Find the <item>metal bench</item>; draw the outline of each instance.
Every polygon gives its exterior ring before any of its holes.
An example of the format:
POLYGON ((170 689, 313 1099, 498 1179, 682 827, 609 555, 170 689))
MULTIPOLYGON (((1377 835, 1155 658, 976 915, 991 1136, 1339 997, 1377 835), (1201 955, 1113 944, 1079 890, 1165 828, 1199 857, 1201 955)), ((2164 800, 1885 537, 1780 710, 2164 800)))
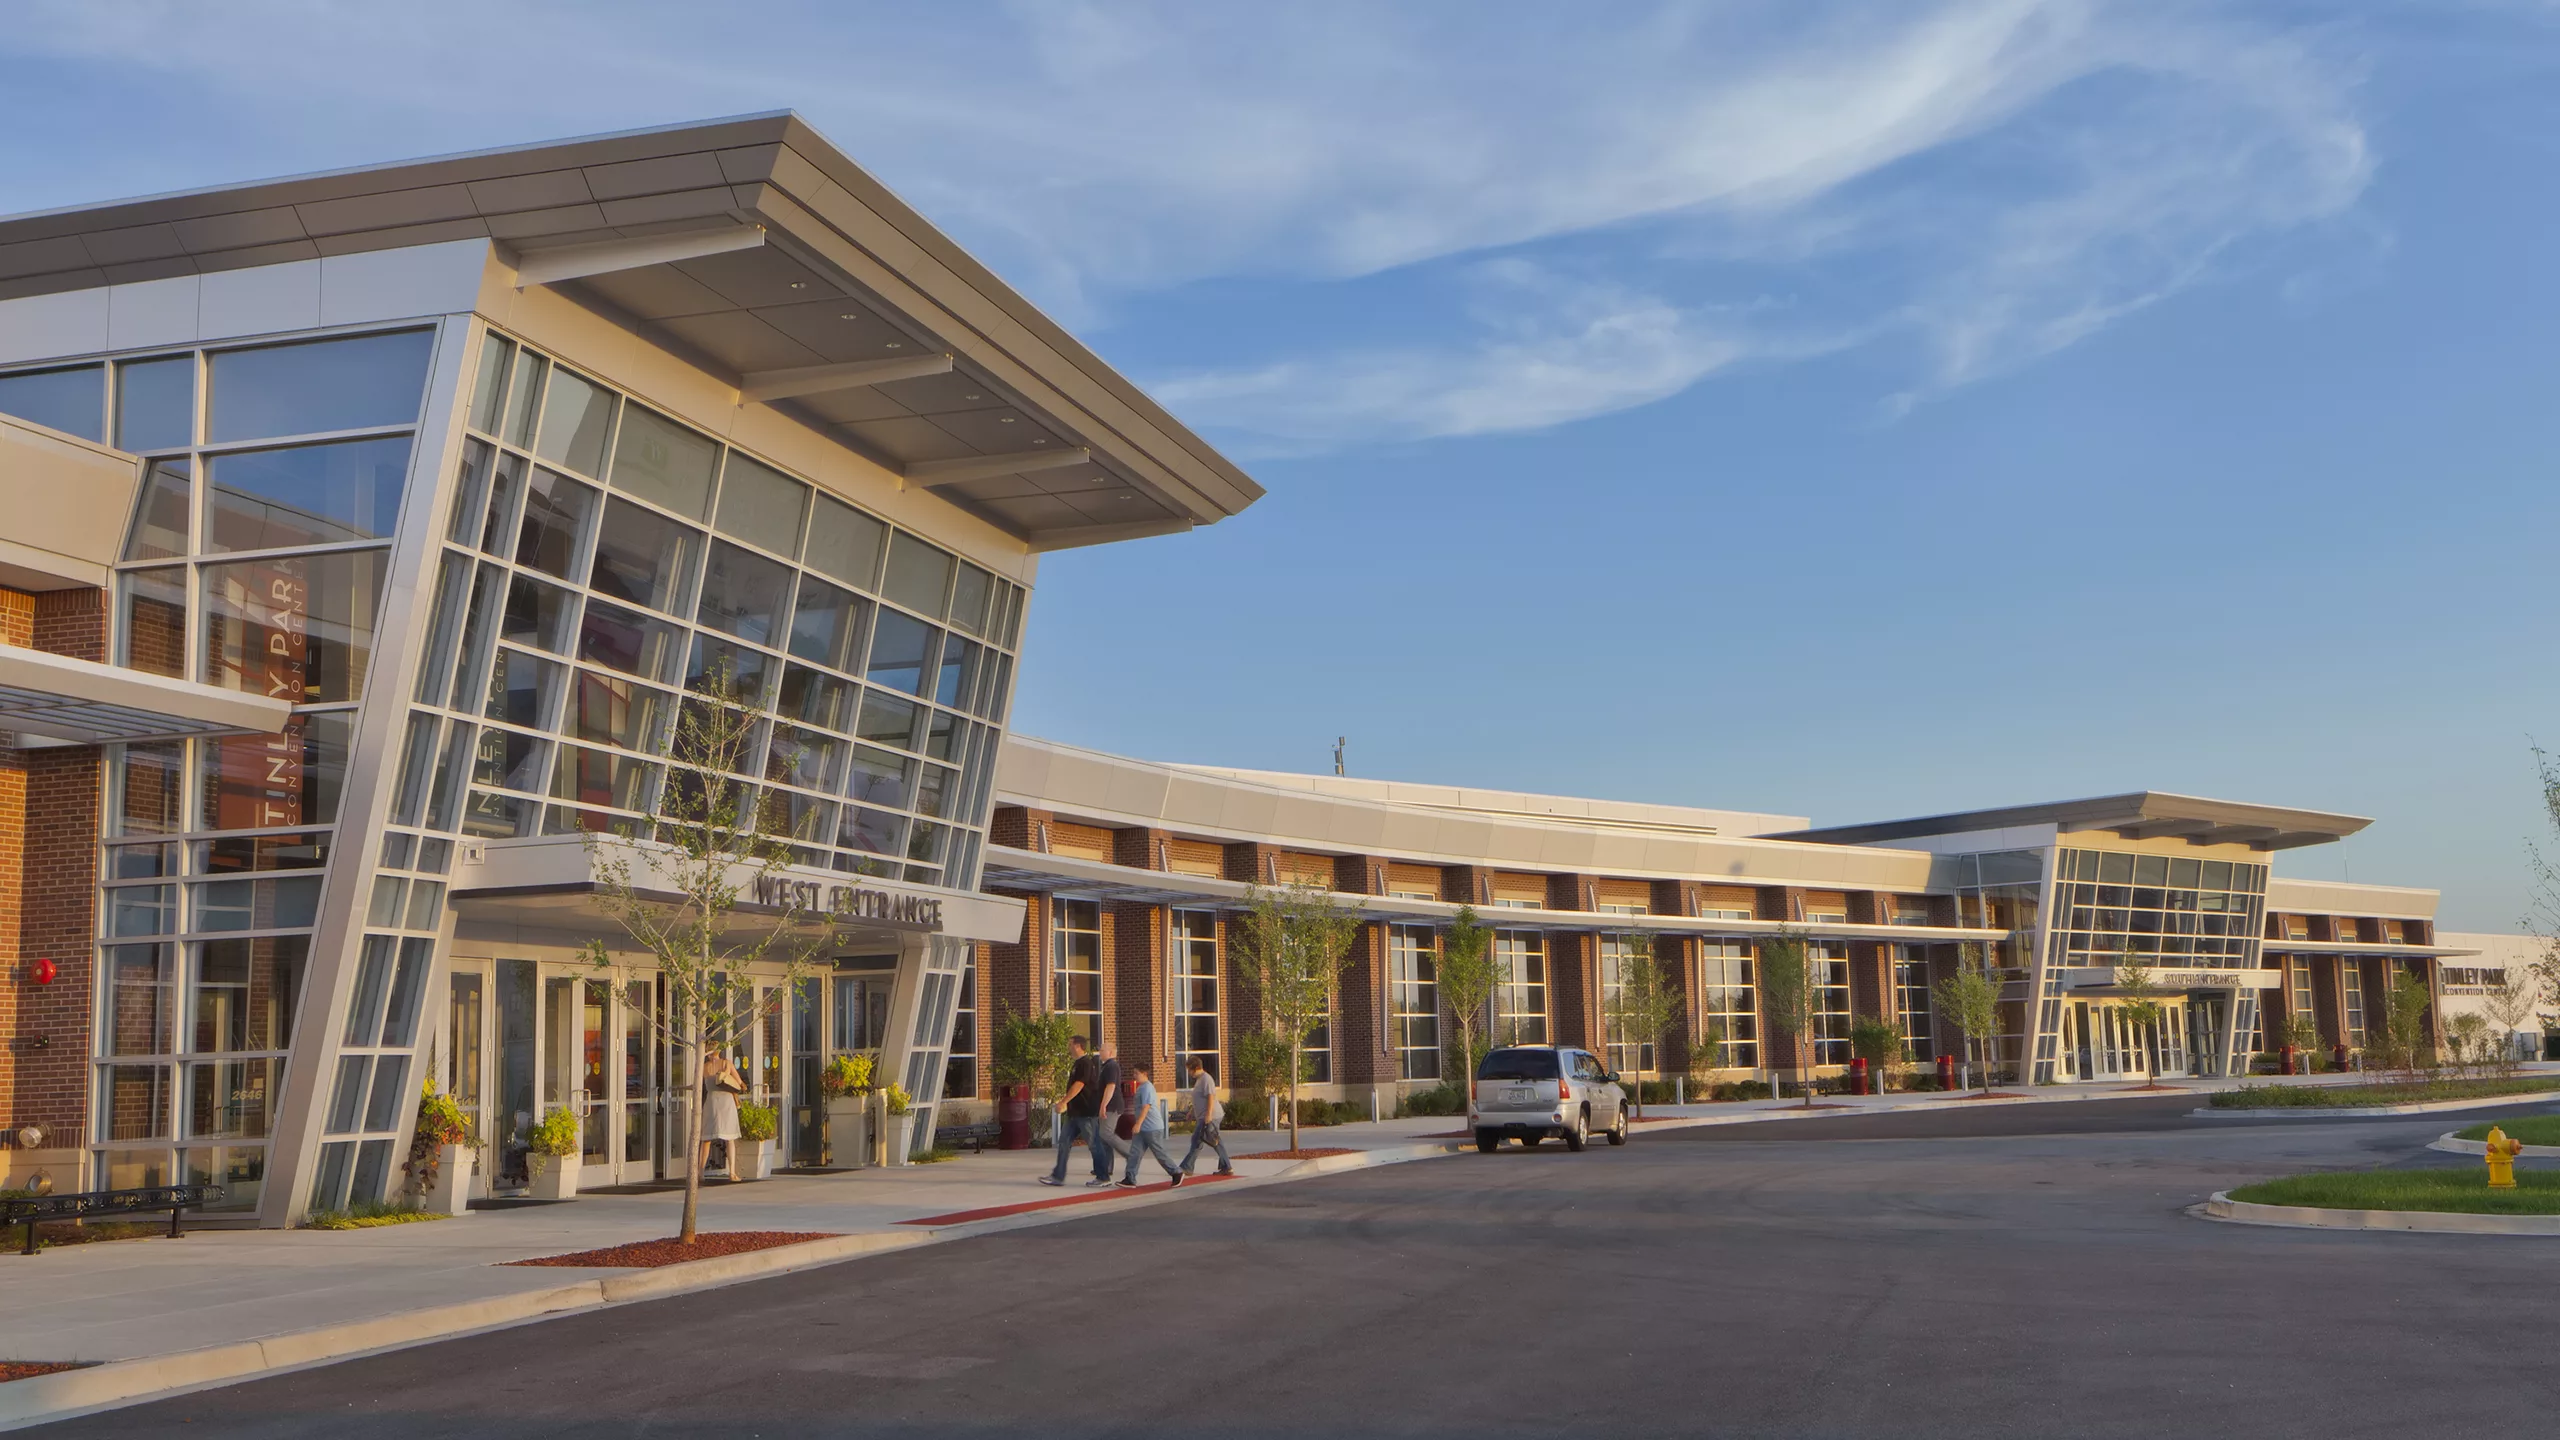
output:
POLYGON ((978 1153, 1000 1142, 1001 1126, 993 1122, 939 1127, 934 1131, 933 1142, 936 1146, 978 1153))
POLYGON ((183 1238, 183 1211, 223 1198, 224 1187, 211 1184, 183 1184, 55 1195, 0 1198, 0 1228, 23 1223, 26 1227, 23 1254, 38 1254, 38 1224, 54 1220, 83 1220, 115 1215, 168 1211, 170 1218, 169 1237, 183 1238))

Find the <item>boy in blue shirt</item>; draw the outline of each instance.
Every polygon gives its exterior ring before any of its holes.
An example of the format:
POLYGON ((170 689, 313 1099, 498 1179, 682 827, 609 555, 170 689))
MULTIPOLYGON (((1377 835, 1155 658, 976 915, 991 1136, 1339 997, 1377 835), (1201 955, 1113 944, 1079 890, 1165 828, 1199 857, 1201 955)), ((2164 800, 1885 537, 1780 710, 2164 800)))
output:
POLYGON ((1150 1067, 1142 1063, 1131 1063, 1125 1067, 1136 1079, 1129 1097, 1129 1112, 1136 1116, 1138 1125, 1128 1141, 1126 1169, 1118 1188, 1137 1188, 1137 1177, 1142 1156, 1150 1151, 1169 1176, 1169 1188, 1179 1186, 1186 1178, 1166 1147, 1166 1109, 1152 1083, 1150 1067))

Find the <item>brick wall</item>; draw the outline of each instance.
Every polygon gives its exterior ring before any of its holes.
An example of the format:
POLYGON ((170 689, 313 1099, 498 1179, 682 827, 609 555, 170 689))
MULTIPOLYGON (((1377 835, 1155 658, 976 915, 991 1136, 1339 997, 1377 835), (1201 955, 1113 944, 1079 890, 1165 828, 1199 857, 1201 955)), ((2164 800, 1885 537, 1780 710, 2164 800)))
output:
MULTIPOLYGON (((10 1042, 5 1065, 0 1063, 0 1119, 11 1125, 40 1124, 54 1137, 48 1144, 80 1144, 87 1124, 87 1067, 94 989, 95 890, 101 772, 99 751, 90 746, 0 751, 0 906, 0 1031, 10 1042), (35 986, 25 970, 39 959, 53 959, 59 973, 49 985, 35 986)), ((33 595, 0 591, 0 640, 83 659, 103 660, 105 633, 102 591, 83 589, 33 595)))
POLYGON ((1163 907, 1142 903, 1116 902, 1106 905, 1105 991, 1112 1023, 1108 1032, 1124 1062, 1148 1063, 1161 1081, 1170 1055, 1166 1042, 1165 956, 1167 952, 1167 913, 1163 907))

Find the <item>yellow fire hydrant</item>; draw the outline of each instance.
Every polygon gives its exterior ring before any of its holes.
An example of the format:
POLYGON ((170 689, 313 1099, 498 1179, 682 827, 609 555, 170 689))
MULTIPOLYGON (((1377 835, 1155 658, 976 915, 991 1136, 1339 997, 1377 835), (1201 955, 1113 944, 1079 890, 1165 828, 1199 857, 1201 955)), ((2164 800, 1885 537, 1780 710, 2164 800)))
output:
POLYGON ((2514 1173, 2514 1160, 2523 1148, 2522 1142, 2509 1138, 2501 1128, 2493 1125, 2485 1140, 2485 1157, 2489 1173, 2487 1188, 2508 1189, 2516 1188, 2514 1173))

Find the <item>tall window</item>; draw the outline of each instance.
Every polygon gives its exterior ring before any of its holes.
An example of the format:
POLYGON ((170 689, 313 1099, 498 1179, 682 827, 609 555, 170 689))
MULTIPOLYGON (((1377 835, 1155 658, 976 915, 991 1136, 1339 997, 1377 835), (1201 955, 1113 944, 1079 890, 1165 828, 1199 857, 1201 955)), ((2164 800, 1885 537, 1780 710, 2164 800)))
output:
POLYGON ((1058 900, 1053 902, 1051 1009, 1071 1017, 1073 1032, 1097 1047, 1102 1037, 1102 943, 1099 903, 1087 900, 1058 900))
POLYGON ((2300 957, 2295 957, 2289 961, 2290 971, 2288 978, 2291 1010, 2292 1015, 2315 1016, 2313 982, 2308 961, 2300 957))
POLYGON ((1935 1059, 1932 1019, 1929 967, 1916 946, 1898 945, 1893 948, 1893 973, 1896 992, 1896 1009, 1903 1037, 1912 1060, 1919 1063, 1929 1063, 1935 1059))
POLYGON ((1758 1019, 1754 962, 1748 944, 1738 940, 1708 938, 1701 943, 1701 1021, 1719 1027, 1725 1039, 1716 1063, 1722 1068, 1756 1068, 1760 1063, 1757 1028, 1758 1019))
POLYGON ((1330 990, 1325 998, 1324 1012, 1318 1023, 1313 1026, 1301 1051, 1301 1079, 1306 1082, 1320 1084, 1331 1083, 1332 1072, 1331 1024, 1336 998, 1330 990))
POLYGON ((2342 958, 2339 963, 2342 1004, 2345 1032, 2345 1043, 2352 1047, 2361 1047, 2366 1043, 2367 1035, 2362 965, 2356 959, 2342 958))
POLYGON ((1549 1043, 1546 960, 1543 932, 1524 930, 1498 930, 1493 945, 1497 978, 1492 1038, 1497 1045, 1549 1043))
POLYGON ((1808 957, 1818 986, 1815 1018, 1814 1063, 1821 1065, 1846 1065, 1849 1061, 1850 992, 1848 959, 1845 945, 1815 943, 1807 945, 1808 957))
POLYGON ((1216 914, 1207 911, 1177 910, 1171 915, 1172 1033, 1176 1076, 1186 1076, 1188 1062, 1196 1057, 1213 1076, 1219 1071, 1220 1008, 1216 914))
POLYGON ((1626 969, 1635 951, 1629 936, 1611 933, 1601 938, 1600 971, 1603 1026, 1606 1032, 1607 1057, 1610 1068, 1629 1074, 1640 1074, 1656 1067, 1656 1037, 1636 1037, 1631 1044, 1618 1017, 1625 990, 1626 969))
POLYGON ((976 947, 971 945, 964 963, 946 1064, 943 1094, 946 1098, 966 1099, 976 1096, 978 1085, 977 1052, 977 1008, 976 985, 978 966, 976 947))
POLYGON ((1396 1050, 1398 1078, 1408 1080, 1436 1080, 1441 1074, 1438 992, 1436 978, 1436 933, 1431 926, 1397 925, 1389 928, 1390 994, 1392 1018, 1392 1044, 1396 1050))

